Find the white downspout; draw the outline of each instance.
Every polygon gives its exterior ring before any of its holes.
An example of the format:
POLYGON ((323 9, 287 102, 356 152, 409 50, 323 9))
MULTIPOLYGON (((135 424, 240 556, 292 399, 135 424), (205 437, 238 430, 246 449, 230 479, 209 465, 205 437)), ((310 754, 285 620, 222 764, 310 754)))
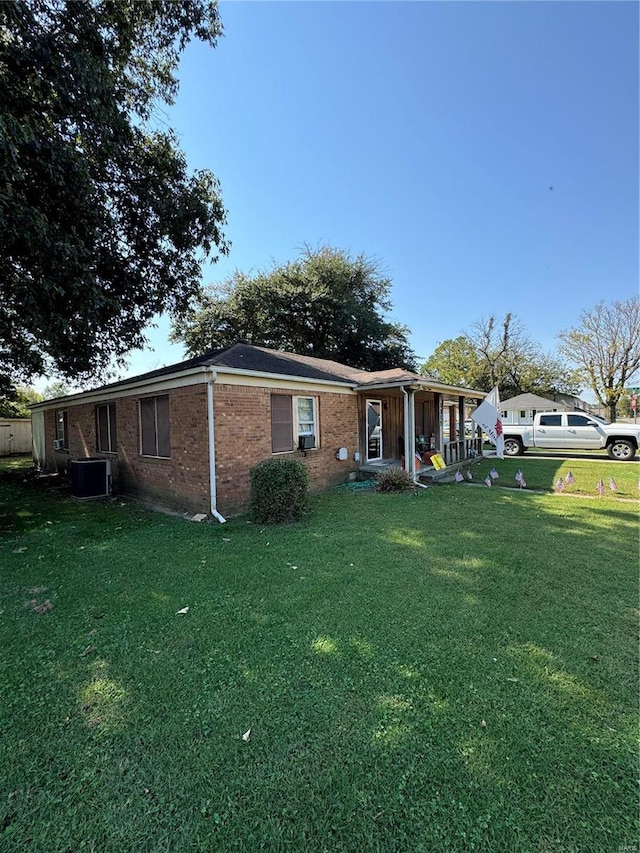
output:
POLYGON ((217 375, 215 370, 211 370, 209 378, 207 382, 207 402, 208 424, 209 466, 210 488, 210 514, 221 523, 225 523, 226 519, 217 511, 216 504, 216 478, 215 455, 214 414, 213 384, 216 381, 217 375))
POLYGON ((405 461, 404 469, 411 472, 411 464, 409 461, 409 455, 411 451, 409 436, 409 402, 408 398, 409 396, 404 386, 400 386, 404 396, 404 439, 405 461))

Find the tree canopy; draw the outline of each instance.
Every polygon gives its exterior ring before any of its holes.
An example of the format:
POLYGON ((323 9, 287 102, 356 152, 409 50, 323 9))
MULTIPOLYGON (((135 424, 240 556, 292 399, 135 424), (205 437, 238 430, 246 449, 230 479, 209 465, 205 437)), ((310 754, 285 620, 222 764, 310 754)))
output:
POLYGON ((581 314, 580 325, 559 333, 559 350, 582 371, 599 402, 608 409, 610 420, 615 420, 618 403, 623 396, 626 385, 640 369, 640 297, 633 297, 626 300, 615 301, 609 305, 602 302, 581 314))
POLYGON ((157 129, 154 113, 160 103, 171 104, 177 91, 176 71, 180 53, 193 36, 213 46, 222 31, 216 4, 205 0, 158 2, 135 0, 75 2, 68 0, 5 0, 0 5, 0 389, 53 368, 67 379, 93 375, 145 343, 143 329, 157 312, 182 313, 199 288, 202 259, 228 250, 221 228, 226 220, 216 177, 207 170, 190 173, 173 131, 157 129))
POLYGON ((331 359, 367 370, 377 370, 400 366, 415 370, 415 355, 408 344, 408 328, 385 318, 391 307, 389 297, 391 282, 382 272, 377 262, 362 255, 353 258, 347 251, 325 246, 315 249, 305 246, 296 260, 250 275, 238 271, 221 285, 211 287, 196 299, 190 312, 173 325, 172 340, 183 342, 192 357, 243 340, 252 344, 315 357, 331 359))
POLYGON ((38 402, 46 397, 32 388, 19 386, 8 391, 6 395, 0 395, 0 417, 9 418, 31 418, 31 413, 28 407, 30 404, 38 402))
POLYGON ((422 373, 436 380, 450 385, 476 388, 480 390, 491 390, 484 387, 485 383, 479 355, 470 339, 465 334, 453 339, 447 339, 441 342, 420 369, 422 373))
POLYGON ((488 391, 497 385, 503 400, 529 391, 540 395, 561 393, 576 394, 580 386, 579 376, 573 371, 556 355, 542 352, 540 346, 530 339, 522 323, 509 312, 500 321, 494 314, 475 321, 468 333, 442 342, 421 368, 421 372, 435 379, 451 384, 462 385, 488 391))

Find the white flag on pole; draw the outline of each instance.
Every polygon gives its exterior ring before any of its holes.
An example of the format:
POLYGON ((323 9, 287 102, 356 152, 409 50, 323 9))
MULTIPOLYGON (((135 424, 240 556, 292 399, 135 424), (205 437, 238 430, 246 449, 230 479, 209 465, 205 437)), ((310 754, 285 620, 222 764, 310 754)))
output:
POLYGON ((471 417, 487 436, 489 441, 496 447, 496 454, 498 458, 504 458, 504 440, 502 423, 500 415, 500 404, 498 388, 497 385, 485 398, 475 411, 472 413, 471 417))

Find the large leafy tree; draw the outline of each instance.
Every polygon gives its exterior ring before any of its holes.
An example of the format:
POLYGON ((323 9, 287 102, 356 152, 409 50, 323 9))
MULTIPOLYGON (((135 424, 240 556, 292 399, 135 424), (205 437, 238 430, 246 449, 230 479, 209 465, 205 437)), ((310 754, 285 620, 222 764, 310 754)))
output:
POLYGON ((490 390, 484 387, 486 383, 482 367, 481 359, 472 342, 466 335, 461 335, 454 339, 447 339, 438 344, 433 353, 421 367, 422 373, 438 381, 451 385, 490 390))
POLYGON ((436 379, 452 384, 464 385, 488 391, 497 385, 503 399, 527 392, 539 394, 576 393, 580 386, 578 373, 568 368, 564 361, 556 355, 542 352, 538 344, 530 339, 523 325, 510 312, 500 320, 494 314, 475 321, 467 334, 442 342, 421 368, 422 372, 436 379))
POLYGON ((8 391, 6 395, 0 396, 0 417, 9 418, 31 418, 31 413, 28 407, 30 404, 38 402, 45 398, 45 395, 39 393, 33 388, 19 386, 8 391))
POLYGON ((608 409, 610 419, 614 422, 618 404, 624 394, 626 385, 640 369, 640 297, 632 297, 626 300, 616 301, 608 305, 602 302, 581 314, 579 326, 558 333, 560 351, 582 371, 601 405, 608 409))
POLYGON ((253 344, 316 357, 332 359, 367 370, 378 370, 401 366, 415 370, 415 356, 408 343, 408 328, 385 318, 391 307, 389 296, 391 282, 381 271, 378 263, 361 255, 354 257, 342 250, 326 246, 315 249, 305 246, 296 260, 250 275, 238 272, 220 286, 210 288, 197 299, 188 315, 174 324, 172 338, 185 344, 189 354, 196 355, 243 340, 253 344))
POLYGON ((180 53, 192 36, 214 46, 222 30, 215 2, 204 0, 21 0, 0 2, 0 388, 53 368, 65 378, 90 376, 144 343, 143 329, 157 312, 182 313, 199 287, 201 262, 207 256, 228 250, 221 230, 225 217, 216 178, 208 171, 190 172, 172 131, 158 128, 154 115, 160 103, 171 104, 177 91, 176 71, 180 53))

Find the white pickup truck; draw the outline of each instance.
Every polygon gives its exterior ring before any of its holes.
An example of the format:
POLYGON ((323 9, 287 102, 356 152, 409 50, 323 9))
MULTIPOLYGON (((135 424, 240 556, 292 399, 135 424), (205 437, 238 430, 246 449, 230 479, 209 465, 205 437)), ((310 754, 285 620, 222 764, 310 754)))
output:
POLYGON ((615 423, 607 424, 587 414, 576 412, 543 412, 535 414, 533 425, 503 425, 504 443, 504 453, 508 456, 518 456, 531 447, 568 450, 581 449, 606 449, 610 458, 617 460, 629 460, 634 457, 640 443, 640 427, 631 424, 615 423))

